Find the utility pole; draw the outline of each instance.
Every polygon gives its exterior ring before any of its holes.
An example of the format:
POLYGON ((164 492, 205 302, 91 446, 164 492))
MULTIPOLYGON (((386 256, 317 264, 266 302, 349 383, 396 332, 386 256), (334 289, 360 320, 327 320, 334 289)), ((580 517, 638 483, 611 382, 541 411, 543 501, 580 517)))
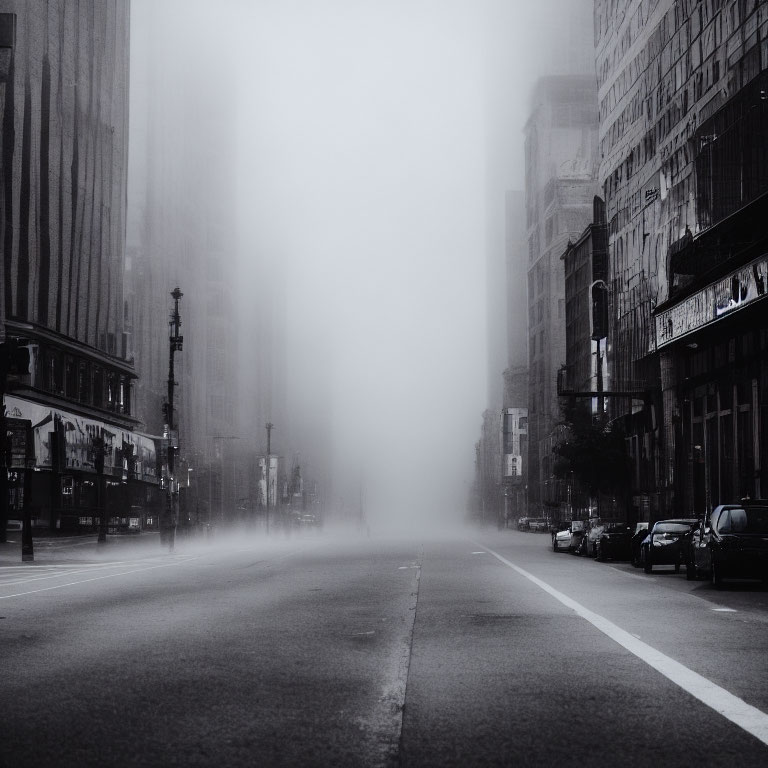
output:
POLYGON ((267 422, 265 426, 267 431, 267 446, 266 469, 266 533, 269 534, 269 511, 270 489, 271 450, 271 432, 274 426, 271 422, 267 422))
POLYGON ((166 513, 164 522, 161 526, 161 543, 167 543, 171 552, 175 549, 177 495, 174 489, 177 485, 174 477, 175 465, 175 456, 179 449, 178 438, 174 441, 174 392, 177 385, 175 379, 174 358, 175 352, 183 350, 183 338, 180 334, 181 320, 179 312, 179 302, 183 294, 177 286, 170 294, 174 301, 174 309, 170 316, 169 326, 170 330, 169 339, 169 373, 167 385, 167 402, 164 407, 167 429, 168 446, 167 451, 167 494, 166 513))

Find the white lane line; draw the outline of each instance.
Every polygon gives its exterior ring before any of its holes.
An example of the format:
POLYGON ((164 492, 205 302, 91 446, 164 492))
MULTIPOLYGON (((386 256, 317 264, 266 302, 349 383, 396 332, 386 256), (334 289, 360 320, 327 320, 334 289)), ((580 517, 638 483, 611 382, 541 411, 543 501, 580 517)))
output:
POLYGON ((719 608, 712 608, 711 610, 714 612, 737 612, 737 610, 736 609, 721 607, 719 608))
POLYGON ((603 617, 591 611, 532 574, 519 567, 492 550, 486 550, 503 563, 542 589, 567 607, 571 609, 617 643, 652 667, 688 693, 768 746, 768 715, 719 686, 635 637, 603 617))
POLYGON ((473 551, 471 554, 475 555, 482 554, 486 554, 486 551, 473 551))
POLYGON ((42 588, 9 595, 0 595, 0 600, 44 592, 80 584, 111 578, 118 576, 125 575, 147 571, 155 569, 169 567, 185 563, 198 558, 188 558, 188 559, 157 565, 90 578, 42 588))

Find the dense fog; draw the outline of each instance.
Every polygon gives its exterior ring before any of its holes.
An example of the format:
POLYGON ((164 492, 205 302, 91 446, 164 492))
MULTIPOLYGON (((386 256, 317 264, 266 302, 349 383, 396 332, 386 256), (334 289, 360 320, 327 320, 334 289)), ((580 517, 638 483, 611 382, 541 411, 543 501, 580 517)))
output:
POLYGON ((223 0, 215 5, 189 0, 133 0, 131 130, 132 188, 139 173, 161 173, 167 159, 147 157, 145 170, 137 170, 134 153, 143 152, 143 89, 157 89, 166 106, 163 121, 190 155, 177 151, 172 163, 222 166, 203 177, 204 194, 232 246, 223 268, 234 275, 240 367, 238 381, 238 432, 261 446, 264 419, 274 420, 277 449, 315 466, 336 507, 364 508, 371 525, 459 520, 464 514, 482 411, 487 407, 489 367, 486 264, 489 254, 504 248, 504 192, 523 186, 523 127, 536 77, 568 71, 568 38, 590 30, 570 23, 581 3, 519 0, 322 0, 223 0), (148 72, 141 55, 151 36, 159 72, 148 72))

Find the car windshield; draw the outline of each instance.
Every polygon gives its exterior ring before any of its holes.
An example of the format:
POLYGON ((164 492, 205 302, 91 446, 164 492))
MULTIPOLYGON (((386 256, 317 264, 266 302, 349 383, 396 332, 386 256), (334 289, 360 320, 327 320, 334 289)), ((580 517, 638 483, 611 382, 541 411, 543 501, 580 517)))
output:
POLYGON ((654 528, 653 533, 684 533, 689 531, 691 527, 691 524, 679 523, 658 523, 654 528))
POLYGON ((747 507, 728 509, 723 512, 718 522, 718 532, 725 533, 768 534, 768 507, 747 507))

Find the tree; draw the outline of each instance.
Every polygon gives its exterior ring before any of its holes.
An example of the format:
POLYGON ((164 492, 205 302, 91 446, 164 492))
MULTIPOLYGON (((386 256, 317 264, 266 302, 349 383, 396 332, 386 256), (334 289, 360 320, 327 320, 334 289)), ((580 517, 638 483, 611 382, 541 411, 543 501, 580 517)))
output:
POLYGON ((555 459, 553 471, 556 477, 563 479, 571 474, 593 498, 602 493, 623 496, 629 487, 630 477, 626 448, 623 431, 618 421, 609 421, 605 414, 593 415, 584 402, 579 402, 574 398, 569 398, 562 410, 562 424, 565 428, 565 436, 554 448, 555 459))

